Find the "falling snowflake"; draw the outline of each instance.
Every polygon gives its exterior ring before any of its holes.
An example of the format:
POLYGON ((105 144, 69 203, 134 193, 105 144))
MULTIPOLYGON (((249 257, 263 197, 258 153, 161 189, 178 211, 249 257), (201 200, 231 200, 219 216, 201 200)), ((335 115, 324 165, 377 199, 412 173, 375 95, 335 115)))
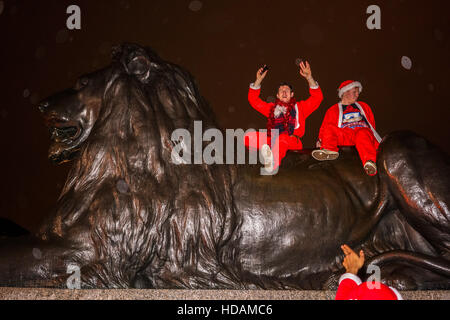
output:
POLYGON ((28 98, 29 97, 31 93, 29 89, 25 89, 23 92, 23 96, 24 98, 28 98))
POLYGON ((69 31, 66 29, 62 29, 58 31, 56 35, 56 43, 61 44, 62 44, 68 41, 69 37, 69 31))
POLYGON ((104 41, 100 44, 99 49, 99 53, 103 55, 109 55, 112 47, 112 44, 106 41, 104 41))
POLYGON ((441 29, 436 28, 434 30, 434 35, 435 39, 439 41, 443 41, 445 37, 444 33, 440 30, 441 29))
POLYGON ((32 254, 35 259, 40 260, 42 258, 42 254, 41 250, 37 248, 33 248, 32 250, 32 254))
POLYGON ((202 7, 202 2, 197 0, 195 0, 190 2, 189 7, 190 10, 195 12, 200 10, 202 7))
POLYGON ((424 71, 423 66, 422 68, 421 66, 417 68, 417 73, 420 75, 422 75, 424 71))
POLYGON ((401 61, 401 63, 402 67, 406 69, 406 70, 410 70, 412 67, 412 62, 410 58, 406 56, 402 56, 401 61))
POLYGON ((301 27, 300 33, 301 39, 305 44, 315 46, 320 45, 323 41, 324 37, 324 33, 323 32, 319 26, 315 24, 306 24, 301 27))
POLYGON ((17 6, 14 5, 14 7, 13 5, 9 11, 10 14, 14 16, 15 15, 16 15, 18 11, 17 6))
POLYGON ((34 105, 35 105, 39 102, 40 98, 39 94, 38 93, 35 93, 31 94, 30 98, 30 102, 34 105))
POLYGON ((121 6, 128 10, 130 8, 130 4, 126 1, 121 1, 120 3, 120 7, 121 6))
POLYGON ((37 48, 35 54, 36 59, 43 59, 45 57, 46 53, 46 48, 43 46, 41 46, 37 48))
POLYGON ((26 209, 28 206, 28 202, 24 195, 20 196, 19 195, 18 201, 18 205, 20 209, 26 209))
POLYGON ((124 180, 120 179, 116 184, 117 189, 120 193, 124 194, 128 192, 129 191, 129 187, 127 183, 124 180))

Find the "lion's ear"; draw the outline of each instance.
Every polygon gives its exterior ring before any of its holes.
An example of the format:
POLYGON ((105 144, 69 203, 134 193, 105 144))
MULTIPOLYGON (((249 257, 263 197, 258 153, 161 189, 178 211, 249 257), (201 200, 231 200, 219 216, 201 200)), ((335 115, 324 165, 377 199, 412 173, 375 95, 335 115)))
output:
POLYGON ((149 60, 146 56, 140 55, 136 55, 130 59, 126 65, 126 69, 129 75, 135 75, 139 80, 144 82, 148 79, 150 74, 151 64, 149 60))
POLYGON ((154 63, 148 54, 145 49, 139 46, 130 44, 122 44, 121 46, 113 48, 113 57, 121 62, 127 73, 136 77, 140 81, 146 83, 149 79, 152 71, 156 71, 158 64, 154 63))

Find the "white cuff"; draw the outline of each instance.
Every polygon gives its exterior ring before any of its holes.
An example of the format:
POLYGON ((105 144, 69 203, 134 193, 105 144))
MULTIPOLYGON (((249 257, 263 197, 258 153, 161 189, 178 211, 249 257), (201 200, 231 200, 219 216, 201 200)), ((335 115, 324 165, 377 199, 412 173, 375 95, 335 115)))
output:
POLYGON ((358 286, 362 283, 361 279, 356 275, 351 273, 346 273, 342 275, 339 280, 339 285, 343 280, 348 279, 353 280, 358 286))
POLYGON ((316 80, 316 85, 314 86, 310 86, 310 89, 318 89, 319 87, 319 85, 317 81, 316 80))
POLYGON ((251 83, 250 86, 251 89, 257 90, 261 88, 261 85, 257 86, 256 87, 254 83, 251 83))

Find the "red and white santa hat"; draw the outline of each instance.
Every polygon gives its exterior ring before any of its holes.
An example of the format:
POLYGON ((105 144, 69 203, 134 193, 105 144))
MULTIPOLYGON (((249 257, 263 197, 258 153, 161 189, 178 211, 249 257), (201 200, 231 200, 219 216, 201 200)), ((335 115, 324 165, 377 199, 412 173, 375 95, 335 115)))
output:
POLYGON ((343 82, 342 82, 340 86, 339 85, 338 94, 339 98, 342 98, 342 96, 346 91, 350 90, 355 87, 359 87, 359 92, 363 91, 362 90, 362 86, 360 82, 352 80, 347 80, 343 82))
POLYGON ((336 300, 404 300, 400 294, 395 288, 387 286, 379 282, 361 282, 360 278, 353 274, 347 273, 342 275, 339 281, 339 287, 336 296, 336 300))

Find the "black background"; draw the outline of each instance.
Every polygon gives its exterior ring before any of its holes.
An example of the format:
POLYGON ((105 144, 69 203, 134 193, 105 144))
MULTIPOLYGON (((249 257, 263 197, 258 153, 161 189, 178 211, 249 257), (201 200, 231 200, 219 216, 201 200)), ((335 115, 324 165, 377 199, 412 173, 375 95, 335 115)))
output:
POLYGON ((53 166, 47 159, 49 135, 36 108, 37 102, 49 95, 73 85, 78 76, 109 64, 111 46, 126 41, 152 47, 165 59, 181 65, 193 74, 203 95, 213 107, 221 128, 265 128, 265 118, 250 107, 247 101, 248 84, 255 79, 256 70, 266 62, 271 68, 263 84, 262 95, 264 99, 275 95, 276 84, 283 80, 294 84, 296 99, 306 99, 308 92, 306 81, 299 76, 295 61, 300 57, 311 62, 313 74, 326 96, 319 109, 308 118, 303 143, 306 148, 314 147, 320 125, 326 110, 338 101, 337 88, 342 81, 352 79, 361 81, 364 88, 360 98, 371 106, 374 112, 378 131, 382 136, 392 131, 406 129, 418 132, 450 154, 448 73, 449 69, 449 1, 367 1, 363 0, 347 1, 227 1, 209 0, 199 1, 65 0, 43 1, 1 0, 0 29, 0 66, 1 96, 0 101, 1 191, 0 216, 8 218, 34 232, 39 223, 55 204, 71 164, 53 166), (381 9, 381 30, 370 30, 366 27, 367 7, 376 3, 381 9), (81 7, 81 30, 68 30, 66 9, 71 3, 81 7), (409 71, 401 65, 402 55, 412 60, 412 67, 409 71))

